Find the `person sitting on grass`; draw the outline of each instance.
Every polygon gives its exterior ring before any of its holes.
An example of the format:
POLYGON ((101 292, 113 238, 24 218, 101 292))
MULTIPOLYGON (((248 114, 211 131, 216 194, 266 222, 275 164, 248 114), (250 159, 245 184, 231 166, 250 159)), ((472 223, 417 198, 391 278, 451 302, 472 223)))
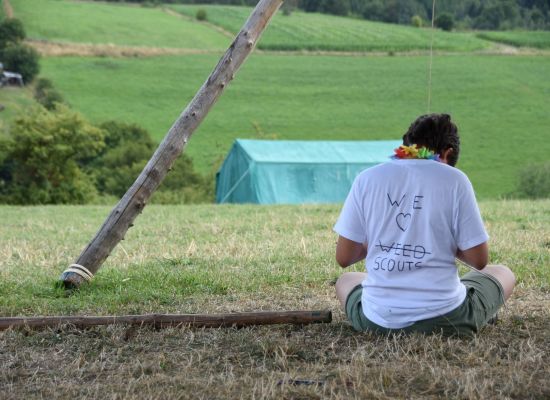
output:
POLYGON ((336 281, 336 293, 354 330, 380 333, 405 332, 440 333, 447 335, 471 336, 496 317, 497 311, 511 294, 515 284, 515 277, 510 269, 501 265, 488 265, 488 237, 476 201, 472 186, 466 175, 454 167, 458 160, 460 144, 457 128, 448 114, 432 114, 421 116, 413 122, 403 138, 403 145, 396 149, 391 161, 363 171, 354 181, 334 228, 339 235, 336 250, 336 260, 344 268, 364 259, 367 272, 346 272, 336 281), (472 270, 459 279, 455 257, 479 271, 472 270))

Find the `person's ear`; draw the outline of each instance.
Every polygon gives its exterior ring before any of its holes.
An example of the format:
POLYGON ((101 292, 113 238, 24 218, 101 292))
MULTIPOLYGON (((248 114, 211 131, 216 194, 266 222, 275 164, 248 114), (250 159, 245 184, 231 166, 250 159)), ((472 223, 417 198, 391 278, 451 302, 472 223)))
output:
POLYGON ((440 160, 446 164, 449 164, 449 158, 453 151, 453 148, 451 147, 449 148, 444 150, 440 156, 440 160))

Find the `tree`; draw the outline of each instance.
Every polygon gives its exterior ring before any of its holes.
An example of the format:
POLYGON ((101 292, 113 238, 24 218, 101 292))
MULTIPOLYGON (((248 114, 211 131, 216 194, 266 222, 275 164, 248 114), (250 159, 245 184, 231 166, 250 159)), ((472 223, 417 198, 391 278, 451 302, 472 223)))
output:
MULTIPOLYGON (((99 125, 105 135, 105 148, 92 159, 83 160, 84 169, 95 178, 96 188, 100 194, 121 197, 135 180, 151 156, 155 147, 148 131, 135 124, 130 124, 113 121, 109 121, 99 125)), ((209 200, 209 186, 202 176, 194 171, 192 160, 184 153, 177 159, 168 175, 159 188, 154 198, 155 202, 168 203, 189 203, 204 202, 209 200)))
POLYGON ((519 184, 518 193, 521 197, 534 198, 550 198, 550 161, 537 164, 530 164, 521 169, 519 175, 519 184))
POLYGON ((343 16, 348 15, 350 11, 350 5, 349 0, 321 0, 321 11, 324 13, 343 16))
POLYGON ((44 78, 40 78, 36 83, 34 93, 34 97, 37 102, 49 110, 53 110, 56 106, 57 103, 63 103, 63 98, 61 94, 54 88, 52 82, 48 79, 44 78))
POLYGON ((0 61, 3 63, 4 69, 22 74, 24 83, 30 83, 39 72, 39 54, 32 48, 22 43, 22 41, 26 36, 22 23, 18 19, 10 18, 0 22, 0 61))
POLYGON ((16 118, 11 128, 10 137, 4 144, 4 154, 0 171, 0 201, 14 204, 39 204, 86 203, 97 194, 91 178, 80 167, 84 159, 92 158, 104 148, 103 132, 90 124, 79 114, 70 110, 65 106, 61 105, 51 112, 39 106, 16 118))
POLYGON ((363 17, 368 20, 379 21, 384 20, 385 16, 384 4, 383 4, 382 0, 373 0, 366 5, 363 10, 363 17))
POLYGON ((10 43, 17 43, 23 40, 26 36, 25 31, 23 25, 20 20, 14 18, 10 18, 4 20, 0 22, 0 49, 4 48, 10 43))
POLYGON ((322 3, 318 0, 300 0, 300 8, 304 9, 304 11, 309 12, 316 12, 320 11, 320 3, 322 3))
POLYGON ((454 25, 454 20, 452 15, 448 13, 442 13, 442 14, 436 17, 434 22, 435 26, 439 27, 445 31, 450 31, 453 29, 454 25))
POLYGON ((417 15, 413 15, 415 16, 411 17, 411 25, 419 28, 423 26, 423 21, 421 17, 417 15))
POLYGON ((206 10, 201 8, 202 9, 198 9, 196 13, 196 19, 200 21, 206 21, 207 19, 207 12, 206 10))
POLYGON ((0 58, 4 65, 4 69, 10 71, 19 73, 22 75, 24 83, 26 84, 30 83, 39 72, 39 55, 36 50, 22 43, 9 43, 6 47, 0 50, 0 58))
POLYGON ((121 197, 139 174, 152 154, 154 146, 149 134, 146 130, 134 124, 129 124, 113 121, 109 121, 99 125, 104 133, 105 148, 91 159, 83 160, 83 166, 87 172, 95 177, 95 182, 99 193, 121 197))

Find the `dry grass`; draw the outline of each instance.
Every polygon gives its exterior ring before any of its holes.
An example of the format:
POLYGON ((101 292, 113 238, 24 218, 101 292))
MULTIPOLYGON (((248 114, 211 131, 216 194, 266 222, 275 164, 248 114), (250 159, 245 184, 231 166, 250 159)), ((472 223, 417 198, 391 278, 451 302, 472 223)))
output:
MULTIPOLYGON (((44 57, 74 56, 91 57, 146 57, 170 55, 215 54, 222 53, 216 50, 209 50, 143 46, 126 46, 110 44, 98 44, 67 42, 58 42, 46 40, 26 40, 28 44, 34 48, 44 57)), ((358 52, 354 51, 333 51, 307 50, 285 51, 254 50, 259 54, 297 55, 312 56, 324 56, 331 55, 353 57, 361 57, 367 55, 371 57, 387 57, 389 52, 383 51, 358 52)), ((549 55, 550 51, 538 49, 520 48, 504 45, 495 45, 494 48, 473 52, 474 54, 485 55, 528 56, 536 55, 541 56, 549 55)), ((393 52, 392 56, 427 56, 430 52, 414 50, 414 51, 393 52)), ((435 51, 434 56, 448 56, 462 54, 455 52, 435 51)))
POLYGON ((2 0, 2 4, 4 12, 5 15, 7 19, 12 18, 14 17, 13 9, 9 0, 2 0))
POLYGON ((510 265, 518 275, 519 285, 496 325, 487 328, 473 340, 413 336, 379 337, 353 332, 338 307, 331 284, 340 271, 333 261, 334 235, 329 230, 339 210, 334 206, 284 207, 217 206, 171 207, 150 206, 90 286, 68 299, 52 289, 52 281, 91 236, 109 209, 105 207, 0 207, 0 313, 6 315, 119 313, 134 312, 220 312, 293 309, 333 309, 334 323, 301 327, 284 326, 237 329, 167 329, 108 327, 78 330, 68 326, 42 331, 9 331, 0 333, 0 398, 166 398, 221 399, 230 398, 279 399, 452 398, 475 399, 529 398, 541 399, 550 397, 550 277, 548 273, 550 256, 550 204, 548 200, 535 202, 485 202, 480 204, 492 238, 492 260, 510 265))
MULTIPOLYGON (((550 394, 549 320, 550 296, 520 290, 497 326, 487 328, 483 334, 471 341, 437 337, 401 336, 386 338, 354 333, 338 314, 336 321, 329 325, 318 325, 299 328, 284 326, 268 328, 192 330, 181 328, 161 330, 108 327, 79 331, 69 327, 39 332, 6 332, 0 336, 0 361, 4 367, 0 373, 3 389, 0 398, 156 398, 207 399, 248 398, 262 399, 285 398, 289 399, 442 398, 487 399, 518 398, 548 398, 550 394)), ((310 302, 320 305, 333 302, 327 297, 319 296, 310 302)), ((204 302, 204 309, 227 308, 226 304, 211 305, 204 302)), ((297 299, 287 298, 280 302, 295 305, 297 299)))
POLYGON ((195 49, 172 48, 154 47, 130 46, 125 46, 110 44, 98 44, 59 42, 40 40, 27 40, 27 43, 37 50, 43 56, 74 56, 93 57, 97 56, 102 57, 146 57, 168 55, 212 54, 216 54, 220 53, 219 51, 195 49))

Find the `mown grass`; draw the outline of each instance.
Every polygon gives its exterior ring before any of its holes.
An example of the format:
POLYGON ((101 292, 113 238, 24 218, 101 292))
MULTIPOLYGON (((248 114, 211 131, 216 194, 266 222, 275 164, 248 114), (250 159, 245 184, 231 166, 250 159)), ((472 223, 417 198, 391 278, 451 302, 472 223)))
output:
MULTIPOLYGON (((315 13, 308 13, 296 11, 289 16, 284 16, 280 11, 273 19, 258 45, 260 49, 273 50, 312 50, 335 51, 381 51, 385 52, 398 51, 429 50, 432 34, 430 30, 375 22, 315 13)), ((172 9, 194 18, 198 9, 206 9, 208 21, 225 29, 234 34, 238 33, 251 12, 253 8, 232 6, 196 5, 170 5, 172 9)), ((449 33, 441 31, 436 31, 434 41, 435 50, 452 51, 471 51, 485 49, 491 47, 490 43, 467 33, 449 33)))
POLYGON ((97 44, 110 44, 131 46, 168 47, 210 50, 223 50, 229 45, 230 39, 213 29, 167 13, 158 8, 148 8, 109 3, 59 0, 10 0, 13 6, 15 16, 24 22, 28 38, 64 42, 73 42, 97 44))
POLYGON ((335 316, 332 324, 301 327, 286 326, 238 329, 198 329, 174 328, 158 331, 146 328, 107 327, 79 330, 70 327, 34 332, 28 330, 0 332, 0 382, 3 398, 45 397, 188 398, 326 398, 343 399, 376 398, 546 398, 550 393, 547 377, 550 372, 550 238, 550 200, 538 201, 483 201, 480 206, 491 237, 491 260, 509 265, 519 278, 516 292, 502 311, 497 325, 489 327, 473 340, 446 339, 441 337, 401 336, 386 338, 354 333, 340 312, 332 284, 341 271, 333 260, 335 236, 331 230, 340 206, 149 206, 89 286, 67 298, 52 286, 55 280, 89 240, 108 212, 108 207, 77 206, 37 207, 0 207, 0 315, 148 313, 158 312, 203 313, 261 310, 306 309, 332 309, 335 316), (296 384, 307 379, 311 384, 296 384))
POLYGON ((550 49, 550 32, 546 31, 495 31, 493 32, 481 32, 476 35, 482 39, 494 41, 518 47, 529 47, 541 49, 550 49))
MULTIPOLYGON (((202 173, 213 172, 236 138, 264 138, 330 140, 399 139, 413 119, 427 111, 427 57, 358 57, 275 55, 252 55, 193 137, 187 150, 202 173)), ((546 79, 550 64, 550 57, 540 56, 437 56, 433 65, 432 112, 450 112, 459 125, 462 138, 463 150, 459 166, 469 175, 480 197, 496 197, 510 193, 515 189, 518 170, 527 163, 545 161, 550 150, 548 139, 550 122, 548 108, 550 81, 546 79)), ((42 61, 43 75, 52 79, 55 85, 72 105, 94 121, 112 119, 138 123, 148 129, 157 141, 161 139, 217 63, 219 57, 212 55, 136 59, 88 58, 69 57, 47 58, 42 61)))
MULTIPOLYGON (((149 207, 106 263, 94 283, 68 300, 53 288, 53 283, 59 274, 87 243, 110 209, 105 206, 0 207, 1 228, 0 259, 0 311, 1 315, 89 312, 101 313, 162 310, 167 311, 183 311, 188 298, 260 296, 285 290, 313 295, 324 288, 339 275, 339 268, 333 260, 335 237, 331 230, 340 209, 335 205, 313 206, 153 206, 149 207)), ((550 291, 550 235, 550 200, 538 201, 482 201, 482 210, 492 241, 491 259, 495 263, 504 263, 513 267, 521 287, 550 291)))

